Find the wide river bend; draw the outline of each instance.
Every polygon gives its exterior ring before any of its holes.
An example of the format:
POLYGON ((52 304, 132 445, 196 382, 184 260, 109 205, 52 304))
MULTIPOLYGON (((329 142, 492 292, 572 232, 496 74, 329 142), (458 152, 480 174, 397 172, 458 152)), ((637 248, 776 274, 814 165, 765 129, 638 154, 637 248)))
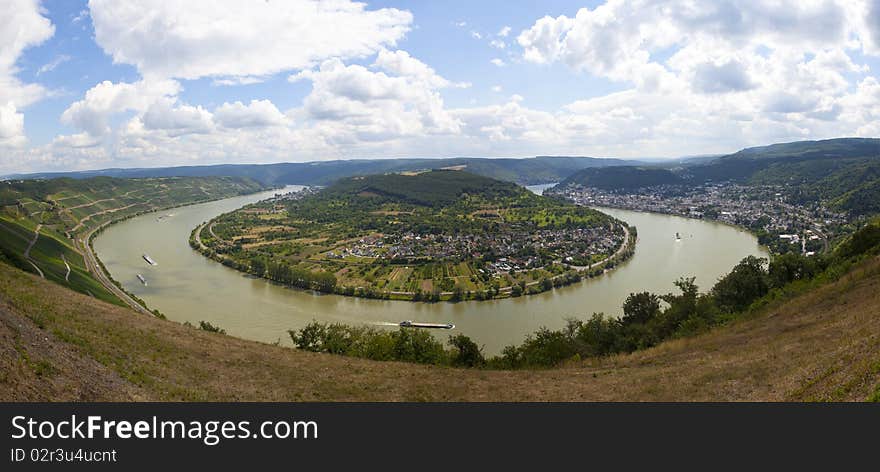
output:
MULTIPOLYGON (((271 191, 146 214, 110 226, 93 241, 96 252, 114 278, 130 291, 174 321, 197 323, 202 319, 225 329, 230 335, 266 342, 292 344, 286 330, 301 327, 313 320, 361 323, 389 326, 407 320, 456 324, 456 330, 436 332, 443 340, 448 333, 463 332, 483 346, 486 354, 498 354, 505 345, 520 343, 526 335, 543 326, 559 329, 569 317, 586 318, 596 311, 619 317, 623 301, 630 292, 645 291, 666 293, 674 290, 673 282, 680 277, 695 276, 697 283, 704 291, 747 255, 766 256, 766 251, 750 233, 724 224, 665 215, 604 208, 599 209, 637 227, 639 237, 634 256, 626 263, 606 275, 567 287, 532 296, 492 301, 430 304, 399 301, 384 301, 320 294, 279 286, 265 280, 253 278, 228 268, 201 255, 189 247, 188 237, 196 226, 221 214, 271 196, 271 191), (142 257, 143 252, 149 254, 159 265, 149 266, 142 257), (140 283, 136 274, 143 274, 148 285, 140 283), (676 231, 682 238, 676 241, 676 231)), ((538 193, 546 186, 531 188, 538 193)), ((292 185, 284 191, 300 188, 292 185)))

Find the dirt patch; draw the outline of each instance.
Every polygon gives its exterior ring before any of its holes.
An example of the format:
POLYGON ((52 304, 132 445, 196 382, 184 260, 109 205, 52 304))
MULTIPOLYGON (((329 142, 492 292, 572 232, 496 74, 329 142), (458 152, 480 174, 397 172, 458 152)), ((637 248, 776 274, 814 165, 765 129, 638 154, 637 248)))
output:
POLYGON ((5 302, 0 301, 0 368, 0 398, 9 401, 109 401, 148 400, 149 396, 103 365, 77 351, 74 346, 61 341, 53 334, 37 326, 31 319, 17 314, 8 307, 5 302))

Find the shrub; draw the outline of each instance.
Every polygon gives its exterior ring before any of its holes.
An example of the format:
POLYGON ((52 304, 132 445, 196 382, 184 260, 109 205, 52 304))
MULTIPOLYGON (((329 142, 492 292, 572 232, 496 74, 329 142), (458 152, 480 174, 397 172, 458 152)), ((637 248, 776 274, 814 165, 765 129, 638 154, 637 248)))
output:
POLYGON ((210 322, 204 321, 199 321, 199 326, 201 330, 222 334, 226 334, 226 331, 217 326, 212 325, 210 322))

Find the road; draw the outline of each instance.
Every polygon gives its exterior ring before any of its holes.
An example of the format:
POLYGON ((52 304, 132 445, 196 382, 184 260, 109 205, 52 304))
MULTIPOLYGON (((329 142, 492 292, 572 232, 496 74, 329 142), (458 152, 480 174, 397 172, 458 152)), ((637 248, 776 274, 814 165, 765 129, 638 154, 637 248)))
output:
POLYGON ((197 243, 201 249, 207 249, 207 248, 202 242, 201 237, 201 233, 207 223, 203 223, 196 228, 195 233, 195 239, 197 243))
POLYGON ((61 256, 62 260, 64 263, 66 267, 65 281, 69 283, 69 276, 71 272, 71 268, 68 263, 64 254, 62 252, 61 256))
POLYGON ((123 210, 139 205, 148 205, 150 202, 150 200, 145 200, 147 201, 135 203, 122 207, 110 209, 105 210, 91 214, 78 221, 77 225, 70 229, 69 231, 71 234, 76 232, 83 226, 85 222, 89 221, 92 217, 115 212, 123 210))
POLYGON ((38 224, 35 229, 34 234, 34 238, 29 243, 26 249, 23 254, 25 259, 36 269, 39 274, 41 278, 45 278, 44 274, 42 271, 30 257, 30 251, 37 241, 39 237, 40 231, 42 224, 38 224))
POLYGON ((88 270, 104 287, 118 298, 138 312, 148 315, 153 316, 153 314, 116 285, 113 283, 105 273, 98 262, 96 257, 88 243, 93 234, 98 230, 111 223, 107 222, 93 229, 80 238, 75 238, 74 243, 77 249, 82 255, 88 270))

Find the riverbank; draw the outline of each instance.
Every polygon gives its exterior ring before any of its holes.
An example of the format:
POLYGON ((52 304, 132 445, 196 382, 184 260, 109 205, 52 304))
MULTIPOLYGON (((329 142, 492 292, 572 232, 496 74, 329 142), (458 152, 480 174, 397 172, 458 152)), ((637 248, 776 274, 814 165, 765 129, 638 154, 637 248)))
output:
POLYGON ((671 341, 633 354, 570 362, 557 369, 514 371, 484 371, 376 361, 306 352, 199 330, 151 317, 131 316, 131 311, 69 290, 0 263, 0 347, 0 373, 0 399, 7 401, 540 401, 858 401, 880 398, 880 373, 874 368, 880 361, 875 333, 880 332, 880 260, 873 258, 828 285, 768 307, 748 318, 692 338, 671 341))
MULTIPOLYGON (((578 266, 560 263, 565 272, 540 280, 536 280, 526 283, 498 288, 494 293, 487 295, 483 293, 442 291, 432 295, 409 291, 374 291, 360 290, 352 287, 336 286, 331 290, 324 290, 320 287, 305 287, 282 284, 290 287, 338 295, 370 299, 422 302, 443 302, 485 301, 540 294, 554 289, 567 286, 603 275, 631 257, 634 253, 637 237, 636 228, 622 223, 618 226, 624 234, 623 241, 620 246, 612 255, 587 266, 578 266)), ((215 219, 199 224, 190 234, 189 241, 191 247, 204 256, 234 270, 273 282, 279 283, 269 277, 264 273, 255 273, 250 266, 243 266, 236 261, 216 252, 203 242, 203 232, 207 231, 213 241, 219 238, 212 232, 215 219)))
MULTIPOLYGON (((126 305, 141 313, 162 318, 166 317, 158 310, 149 308, 145 301, 126 290, 123 285, 114 279, 98 256, 93 247, 93 239, 103 231, 112 225, 146 214, 171 210, 177 208, 222 200, 230 197, 221 197, 155 208, 134 213, 115 219, 108 220, 89 230, 81 237, 76 236, 75 231, 71 231, 72 240, 76 249, 82 254, 86 267, 99 283, 126 305)), ((253 193, 256 194, 266 192, 266 189, 253 193)), ((77 227, 81 226, 81 221, 77 227)))
MULTIPOLYGON (((313 321, 395 328, 401 320, 456 324, 452 334, 463 333, 482 346, 487 355, 498 354, 508 345, 521 343, 524 337, 542 327, 561 329, 569 317, 584 319, 599 311, 613 318, 620 316, 622 303, 631 292, 649 291, 662 294, 675 291, 674 281, 681 277, 694 277, 703 288, 709 287, 746 255, 767 256, 752 236, 725 226, 696 220, 609 209, 611 215, 638 228, 638 242, 631 257, 602 276, 527 297, 508 297, 480 303, 418 303, 336 296, 290 288, 228 268, 193 250, 188 241, 193 229, 221 214, 230 212, 253 201, 255 197, 238 197, 179 209, 173 217, 157 222, 155 214, 147 214, 107 228, 94 242, 94 248, 109 271, 129 291, 163 313, 170 320, 197 325, 202 319, 222 328, 232 335, 268 343, 291 345, 287 331, 301 328, 313 321), (145 251, 161 265, 157 267, 147 266, 140 256, 145 251), (139 272, 150 281, 146 287, 135 278, 139 272), (677 243, 674 235, 677 231, 689 236, 677 243)), ((442 341, 451 333, 437 333, 442 341)))

